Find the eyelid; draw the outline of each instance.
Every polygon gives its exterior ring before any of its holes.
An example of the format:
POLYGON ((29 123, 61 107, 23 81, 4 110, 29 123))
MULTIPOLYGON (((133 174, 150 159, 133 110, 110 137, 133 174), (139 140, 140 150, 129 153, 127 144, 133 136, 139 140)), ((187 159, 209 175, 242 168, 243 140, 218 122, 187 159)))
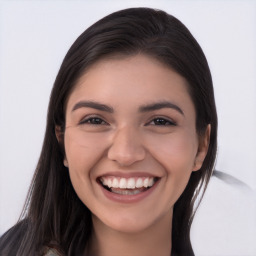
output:
POLYGON ((89 124, 91 123, 88 123, 89 120, 95 118, 96 120, 96 118, 100 119, 105 123, 103 124, 99 124, 102 125, 108 125, 110 124, 106 121, 105 120, 101 115, 97 114, 90 114, 85 116, 79 121, 78 125, 89 124))
MULTIPOLYGON (((152 122, 157 119, 161 119, 165 120, 165 121, 170 123, 169 126, 176 126, 177 124, 178 123, 171 118, 163 116, 153 116, 155 117, 151 117, 150 119, 146 124, 146 125, 150 125, 151 123, 152 122)), ((166 125, 161 125, 164 126, 168 126, 166 125)), ((160 124, 159 126, 161 126, 160 124)))

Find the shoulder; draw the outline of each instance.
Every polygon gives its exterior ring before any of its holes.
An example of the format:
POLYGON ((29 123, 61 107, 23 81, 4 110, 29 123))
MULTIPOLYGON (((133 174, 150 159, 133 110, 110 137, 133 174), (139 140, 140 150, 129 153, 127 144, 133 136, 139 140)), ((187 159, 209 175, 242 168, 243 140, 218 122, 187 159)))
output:
MULTIPOLYGON (((19 222, 11 228, 5 233, 0 237, 0 256, 13 255, 35 255, 35 251, 34 253, 35 248, 33 246, 31 247, 27 247, 28 244, 33 244, 33 236, 31 233, 31 223, 27 220, 29 219, 26 219, 19 222), (23 252, 25 251, 26 253, 23 252)), ((40 252, 37 252, 36 255, 49 256, 61 256, 64 254, 59 253, 57 249, 43 246, 40 250, 40 252)))
POLYGON ((28 221, 26 220, 22 220, 22 221, 18 223, 11 228, 5 233, 0 237, 0 255, 16 255, 24 236, 27 231, 28 225, 28 221))
POLYGON ((57 250, 53 249, 48 249, 45 255, 44 253, 44 256, 60 256, 62 255, 58 253, 57 250))

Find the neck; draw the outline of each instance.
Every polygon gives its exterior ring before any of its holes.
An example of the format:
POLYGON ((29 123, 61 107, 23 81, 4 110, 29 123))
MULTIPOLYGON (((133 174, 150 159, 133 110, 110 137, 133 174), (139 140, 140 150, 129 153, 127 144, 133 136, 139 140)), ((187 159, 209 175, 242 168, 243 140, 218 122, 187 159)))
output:
POLYGON ((99 256, 114 256, 118 255, 133 256, 153 256, 157 255, 166 256, 170 256, 172 244, 171 245, 172 222, 172 211, 171 214, 169 213, 158 221, 146 229, 138 232, 131 232, 127 233, 114 230, 108 227, 101 222, 97 217, 93 216, 93 232, 88 250, 88 255, 99 256))

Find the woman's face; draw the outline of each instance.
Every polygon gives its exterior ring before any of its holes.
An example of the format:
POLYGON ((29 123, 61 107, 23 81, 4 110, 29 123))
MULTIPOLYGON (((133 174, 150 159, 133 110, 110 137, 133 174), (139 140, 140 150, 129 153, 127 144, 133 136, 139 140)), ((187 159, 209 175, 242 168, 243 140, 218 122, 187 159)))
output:
POLYGON ((199 141, 195 126, 196 120, 195 108, 187 91, 187 81, 171 69, 152 58, 144 55, 102 60, 93 65, 80 79, 68 100, 66 111, 66 128, 64 140, 66 156, 64 163, 69 168, 70 176, 73 186, 79 198, 92 212, 93 219, 112 229, 128 232, 137 232, 143 230, 160 221, 171 219, 173 206, 185 188, 192 172, 200 168, 207 151, 208 138, 199 141))

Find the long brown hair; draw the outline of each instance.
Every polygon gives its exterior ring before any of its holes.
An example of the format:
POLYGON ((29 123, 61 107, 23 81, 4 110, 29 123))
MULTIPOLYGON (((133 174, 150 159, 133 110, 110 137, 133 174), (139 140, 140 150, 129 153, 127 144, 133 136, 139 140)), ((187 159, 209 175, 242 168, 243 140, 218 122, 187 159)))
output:
POLYGON ((43 247, 56 247, 63 255, 82 255, 86 242, 89 240, 92 228, 91 215, 87 207, 80 201, 73 188, 70 180, 68 171, 63 164, 64 153, 63 145, 59 144, 55 135, 55 127, 60 126, 64 132, 65 122, 65 103, 80 76, 89 69, 92 64, 103 58, 116 54, 128 56, 140 53, 154 57, 184 77, 188 83, 188 90, 195 106, 196 112, 196 125, 198 136, 204 133, 208 124, 211 124, 211 131, 209 149, 201 169, 197 172, 193 172, 185 190, 174 206, 172 238, 172 255, 194 255, 190 240, 190 229, 195 210, 195 201, 200 190, 204 191, 211 176, 216 156, 217 140, 217 118, 212 81, 207 61, 201 48, 189 31, 179 20, 163 11, 146 8, 132 8, 119 11, 109 15, 94 24, 81 34, 71 47, 65 57, 61 66, 52 90, 48 111, 46 132, 40 158, 30 188, 20 221, 1 238, 0 245, 0 255, 41 255, 43 247))

